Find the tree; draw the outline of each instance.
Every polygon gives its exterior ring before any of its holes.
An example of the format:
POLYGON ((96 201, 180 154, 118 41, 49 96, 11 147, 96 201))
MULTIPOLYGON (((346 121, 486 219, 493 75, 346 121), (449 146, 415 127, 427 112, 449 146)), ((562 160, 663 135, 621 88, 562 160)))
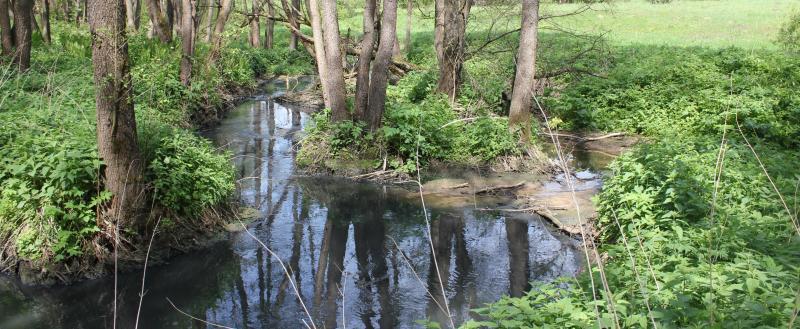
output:
POLYGON ((113 194, 110 204, 104 210, 101 216, 107 219, 115 220, 119 228, 137 228, 141 226, 142 213, 144 203, 143 164, 138 145, 127 41, 125 30, 125 6, 123 0, 88 0, 88 15, 92 39, 92 59, 94 74, 97 126, 97 139, 99 155, 104 163, 102 174, 104 187, 113 194))
POLYGON ((167 19, 161 9, 160 0, 147 0, 148 10, 148 14, 152 25, 153 33, 158 37, 161 42, 166 43, 170 43, 172 40, 172 36, 171 29, 168 23, 167 19))
POLYGON ((224 29, 230 14, 232 10, 233 4, 233 0, 221 0, 221 4, 215 25, 214 32, 212 40, 212 47, 210 55, 210 63, 215 61, 218 57, 221 50, 223 38, 224 29))
POLYGON ((214 0, 208 0, 207 4, 206 21, 206 29, 205 42, 210 43, 212 39, 213 34, 213 30, 212 26, 214 9, 215 8, 214 4, 214 0))
POLYGON ((369 97, 369 111, 367 117, 367 124, 371 131, 375 131, 380 125, 385 106, 386 91, 388 82, 388 68, 389 62, 392 57, 394 47, 396 44, 397 0, 384 0, 382 13, 380 43, 376 54, 370 79, 371 83, 369 97))
POLYGON ((322 0, 322 29, 324 42, 327 72, 325 74, 328 87, 328 100, 326 106, 332 110, 332 121, 337 122, 342 121, 348 118, 345 97, 345 86, 342 63, 342 55, 340 45, 340 34, 338 22, 338 17, 336 5, 336 0, 322 0))
MULTIPOLYGON (((293 19, 291 20, 296 28, 299 28, 299 22, 298 22, 300 14, 299 10, 300 4, 300 0, 291 0, 291 10, 293 19)), ((295 33, 291 33, 290 36, 289 48, 293 50, 297 50, 298 41, 298 37, 295 33)))
POLYGON ((538 37, 539 0, 523 0, 522 7, 522 17, 519 48, 517 55, 517 65, 509 113, 509 125, 512 131, 519 132, 523 143, 527 144, 530 140, 531 135, 530 126, 530 112, 535 82, 535 68, 538 37))
POLYGON ((140 19, 139 21, 140 9, 141 5, 140 0, 125 0, 126 8, 127 28, 133 31, 137 31, 139 27, 140 19))
POLYGON ((181 33, 182 55, 180 67, 180 75, 181 83, 185 86, 189 86, 191 78, 195 39, 195 31, 196 0, 181 0, 182 7, 181 24, 181 33))
POLYGON ((411 49, 411 33, 413 14, 413 0, 407 0, 407 9, 406 7, 407 13, 406 17, 405 36, 405 49, 406 54, 410 53, 411 49))
POLYGON ((50 7, 49 0, 42 0, 41 16, 42 26, 42 36, 45 43, 50 44, 51 42, 51 37, 50 14, 50 7))
POLYGON ((11 56, 14 51, 14 43, 12 34, 10 18, 9 13, 9 0, 0 0, 0 40, 2 44, 2 54, 6 56, 11 56))
POLYGON ((324 46, 324 40, 318 0, 306 0, 306 4, 308 9, 311 22, 313 37, 314 54, 317 65, 317 69, 321 87, 322 87, 324 104, 325 103, 327 107, 329 103, 329 90, 328 79, 326 75, 328 73, 327 66, 327 58, 324 46))
POLYGON ((274 28, 275 22, 273 18, 275 15, 275 11, 274 6, 272 0, 266 0, 268 11, 268 16, 266 23, 265 29, 264 48, 269 49, 273 48, 274 38, 274 28))
POLYGON ((466 25, 473 1, 469 0, 435 0, 435 35, 434 42, 439 68, 437 87, 437 91, 448 95, 453 101, 461 84, 461 77, 465 53, 466 40, 465 39, 466 25))
POLYGON ((370 69, 375 41, 375 24, 374 20, 376 8, 376 0, 365 0, 365 8, 363 14, 363 36, 360 47, 361 47, 358 62, 358 66, 356 80, 356 89, 354 114, 356 119, 361 120, 365 119, 366 112, 369 102, 368 103, 370 80, 370 69))
POLYGON ((249 41, 251 46, 255 48, 260 47, 260 22, 259 18, 260 12, 260 6, 258 0, 252 0, 252 16, 250 20, 250 30, 249 41))
POLYGON ((33 7, 33 0, 16 0, 14 4, 14 27, 16 34, 16 51, 14 56, 14 60, 20 71, 26 71, 29 69, 30 65, 32 33, 33 7))

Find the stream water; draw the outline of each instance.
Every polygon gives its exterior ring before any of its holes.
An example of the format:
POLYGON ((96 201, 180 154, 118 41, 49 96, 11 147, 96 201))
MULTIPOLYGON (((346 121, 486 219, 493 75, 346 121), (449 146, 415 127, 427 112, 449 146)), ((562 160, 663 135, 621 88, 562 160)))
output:
MULTIPOLYGON (((435 258, 430 251, 425 214, 419 202, 390 187, 330 178, 315 178, 296 175, 294 138, 311 118, 303 110, 271 101, 283 88, 283 82, 266 85, 264 95, 246 101, 229 113, 219 126, 203 134, 232 152, 241 179, 240 198, 247 205, 258 210, 259 215, 248 229, 283 261, 291 274, 290 282, 279 261, 246 232, 228 233, 229 237, 208 248, 171 259, 169 263, 148 268, 139 328, 211 328, 205 321, 237 328, 302 328, 309 320, 302 306, 307 307, 317 328, 422 328, 416 320, 431 319, 449 327, 445 303, 456 325, 471 317, 469 310, 508 295, 521 296, 533 281, 549 281, 561 276, 574 276, 582 266, 582 256, 575 241, 555 231, 539 217, 526 215, 510 217, 495 213, 477 211, 472 208, 428 208, 435 258), (304 304, 296 297, 293 282, 304 304)), ((113 277, 63 287, 35 288, 21 286, 13 279, 0 277, 0 328, 112 328, 114 316, 113 277)), ((120 274, 116 318, 117 328, 134 328, 139 297, 141 272, 120 274)))

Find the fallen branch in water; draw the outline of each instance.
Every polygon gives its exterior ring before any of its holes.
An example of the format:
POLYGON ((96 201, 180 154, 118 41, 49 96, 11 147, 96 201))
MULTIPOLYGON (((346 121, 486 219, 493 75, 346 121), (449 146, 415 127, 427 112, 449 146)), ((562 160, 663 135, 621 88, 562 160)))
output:
POLYGON ((482 211, 493 211, 514 212, 535 212, 537 213, 541 211, 552 210, 566 210, 566 207, 540 207, 531 207, 519 209, 514 209, 492 208, 478 208, 475 210, 482 211))
POLYGON ((166 299, 173 308, 182 314, 196 321, 199 321, 213 327, 223 328, 228 329, 235 329, 235 328, 217 324, 213 323, 207 321, 193 316, 185 312, 180 309, 168 298, 166 298, 166 299))
POLYGON ((547 133, 541 132, 540 135, 562 137, 574 139, 578 139, 579 143, 591 141, 595 141, 615 137, 624 136, 627 134, 623 132, 616 132, 596 137, 584 137, 575 135, 556 133, 547 133))
POLYGON ((484 194, 497 191, 502 190, 516 189, 523 186, 526 182, 518 182, 520 183, 509 185, 505 185, 491 186, 480 189, 475 191, 475 194, 484 194))

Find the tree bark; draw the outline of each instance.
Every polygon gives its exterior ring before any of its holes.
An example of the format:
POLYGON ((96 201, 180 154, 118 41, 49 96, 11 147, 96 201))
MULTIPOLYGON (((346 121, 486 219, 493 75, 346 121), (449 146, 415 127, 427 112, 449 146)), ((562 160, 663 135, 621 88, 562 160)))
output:
POLYGON ((9 0, 0 0, 0 40, 2 44, 2 54, 5 56, 11 56, 14 52, 14 38, 12 35, 11 25, 9 13, 9 0))
POLYGON ((512 132, 519 132, 521 141, 526 144, 530 142, 531 133, 530 120, 531 115, 530 112, 535 82, 535 69, 538 38, 539 0, 523 0, 522 9, 522 17, 519 48, 517 55, 517 65, 509 113, 509 126, 512 132))
POLYGON ((271 49, 273 47, 274 39, 274 27, 275 23, 272 18, 275 14, 274 6, 272 0, 266 0, 267 2, 268 13, 270 18, 267 18, 265 29, 264 47, 267 49, 271 49))
POLYGON ((388 66, 396 44, 397 0, 384 0, 381 24, 380 41, 374 62, 370 79, 371 83, 369 97, 368 128, 373 132, 380 128, 382 116, 385 108, 386 91, 388 82, 388 66))
POLYGON ((221 0, 221 7, 219 11, 215 25, 211 54, 210 55, 210 62, 214 62, 218 57, 222 46, 224 29, 233 6, 233 0, 221 0))
POLYGON ((138 30, 137 16, 139 12, 138 6, 140 5, 139 1, 135 0, 125 0, 126 10, 127 28, 132 31, 138 30))
POLYGON ((326 77, 329 88, 327 105, 332 111, 332 121, 337 122, 342 121, 348 118, 345 95, 345 85, 343 73, 342 60, 338 19, 336 4, 336 0, 322 0, 322 12, 323 34, 324 37, 327 72, 326 77))
POLYGON ((139 150, 132 92, 128 46, 125 31, 125 8, 123 0, 90 0, 88 13, 92 38, 92 58, 94 73, 97 125, 97 140, 99 154, 104 163, 103 176, 104 187, 113 194, 111 201, 101 217, 115 221, 118 227, 125 229, 139 229, 142 225, 143 196, 144 186, 142 179, 144 165, 139 150))
POLYGON ((259 4, 258 0, 252 0, 252 14, 253 16, 250 21, 250 45, 255 48, 260 47, 260 22, 259 17, 260 11, 259 4))
POLYGON ((20 71, 27 71, 30 66, 32 33, 33 5, 33 0, 16 0, 14 4, 14 27, 16 34, 16 51, 14 56, 14 60, 20 71))
POLYGON ((365 8, 363 14, 363 37, 361 42, 357 73, 355 103, 354 115, 356 120, 366 120, 366 113, 369 102, 370 70, 375 41, 375 24, 374 20, 376 8, 376 0, 365 0, 365 8))
POLYGON ((212 39, 213 31, 212 22, 213 24, 214 3, 215 5, 214 0, 208 0, 207 4, 206 21, 206 32, 205 41, 206 43, 210 43, 212 39))
POLYGON ((465 36, 467 19, 472 5, 472 0, 435 0, 435 46, 439 68, 437 91, 448 95, 454 101, 461 83, 461 77, 465 52, 465 36))
MULTIPOLYGON (((300 0, 291 0, 292 11, 293 17, 294 26, 299 29, 299 24, 298 20, 299 18, 299 14, 300 0)), ((291 32, 290 37, 289 47, 292 51, 297 49, 298 41, 299 40, 296 34, 292 33, 291 32)))
POLYGON ((171 39, 174 34, 174 33, 176 22, 176 17, 175 8, 173 0, 165 0, 164 5, 164 10, 166 17, 168 27, 167 32, 170 36, 171 39))
POLYGON ((407 0, 407 8, 406 6, 407 13, 406 17, 405 36, 405 49, 406 54, 409 54, 411 50, 411 33, 413 14, 413 0, 407 0))
POLYGON ((181 0, 182 7, 181 24, 181 33, 182 55, 180 67, 180 77, 181 81, 184 86, 189 86, 191 82, 191 78, 193 62, 195 38, 195 29, 194 25, 196 12, 196 0, 181 0))
POLYGON ((159 0, 147 0, 149 19, 150 17, 153 32, 159 39, 163 43, 170 43, 172 40, 172 36, 171 31, 166 18, 164 14, 161 9, 161 4, 160 6, 159 0))
POLYGON ((42 10, 41 16, 42 26, 42 35, 43 39, 46 44, 51 44, 51 36, 50 13, 50 4, 49 0, 42 0, 42 6, 41 10, 42 10))
POLYGON ((327 64, 327 58, 324 43, 324 39, 320 14, 320 9, 317 0, 306 0, 306 5, 307 5, 311 22, 313 37, 313 42, 315 53, 315 58, 317 65, 318 74, 323 93, 324 104, 328 107, 329 101, 329 90, 328 79, 326 75, 328 73, 327 64))

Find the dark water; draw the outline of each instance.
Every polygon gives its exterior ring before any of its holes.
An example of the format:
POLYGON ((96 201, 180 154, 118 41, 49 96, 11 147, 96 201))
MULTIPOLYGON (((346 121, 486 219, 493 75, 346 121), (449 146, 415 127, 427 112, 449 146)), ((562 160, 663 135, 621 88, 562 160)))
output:
MULTIPOLYGON (((207 136, 231 150, 241 178, 241 199, 261 213, 248 229, 277 254, 290 270, 292 282, 288 279, 278 261, 245 232, 231 233, 228 239, 204 250, 180 256, 165 265, 149 268, 139 328, 208 328, 206 321, 237 328, 302 328, 307 318, 293 290, 294 281, 318 328, 379 328, 403 328, 422 327, 415 320, 430 318, 449 327, 446 314, 437 305, 447 304, 456 325, 471 317, 468 310, 507 295, 521 295, 532 281, 547 281, 575 274, 583 264, 575 242, 555 232, 537 216, 511 218, 471 209, 428 209, 438 271, 428 241, 425 217, 418 200, 413 200, 393 188, 334 179, 296 177, 293 138, 309 120, 308 114, 261 97, 243 103, 207 136), (201 320, 193 319, 174 310, 167 298, 177 307, 201 320)), ((113 324, 113 280, 96 280, 71 286, 41 289, 21 287, 12 280, 0 278, 0 328, 111 328, 113 324)), ((134 328, 142 273, 128 273, 120 276, 117 313, 117 328, 134 328)), ((277 83, 266 88, 271 92, 281 87, 277 83)))

